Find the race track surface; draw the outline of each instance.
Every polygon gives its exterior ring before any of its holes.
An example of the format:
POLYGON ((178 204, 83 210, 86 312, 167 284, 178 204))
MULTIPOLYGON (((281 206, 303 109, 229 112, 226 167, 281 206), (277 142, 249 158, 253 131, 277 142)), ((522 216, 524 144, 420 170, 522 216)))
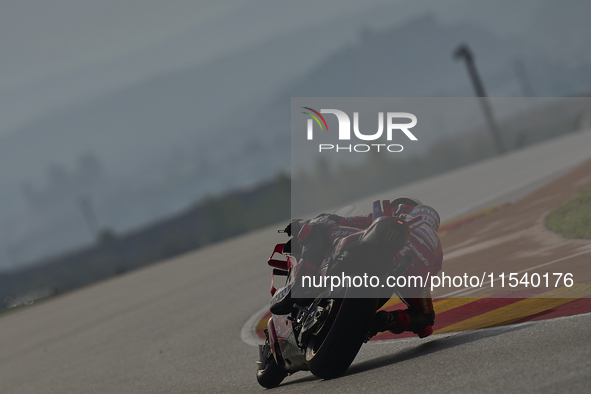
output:
MULTIPOLYGON (((269 301, 270 270, 265 263, 274 244, 286 240, 273 226, 147 268, 105 281, 0 317, 0 393, 243 393, 264 391, 255 380, 257 349, 241 340, 243 324, 269 301)), ((423 340, 416 338, 382 341, 365 345, 345 377, 322 382, 308 373, 300 372, 288 378, 275 392, 357 393, 362 392, 589 392, 591 385, 591 343, 589 339, 591 314, 471 331, 434 335, 423 340)), ((483 207, 512 199, 591 157, 591 132, 575 134, 467 168, 394 192, 415 195, 429 194, 425 201, 441 209, 446 220, 483 207)))

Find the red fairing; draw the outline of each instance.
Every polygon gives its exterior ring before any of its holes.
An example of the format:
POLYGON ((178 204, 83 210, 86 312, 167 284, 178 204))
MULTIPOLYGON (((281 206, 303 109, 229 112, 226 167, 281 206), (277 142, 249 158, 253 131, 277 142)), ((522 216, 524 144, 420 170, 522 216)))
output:
POLYGON ((271 286, 270 291, 271 295, 274 295, 277 290, 274 286, 274 275, 272 272, 271 279, 271 286))
POLYGON ((283 254, 283 249, 285 246, 285 244, 277 244, 273 249, 273 253, 271 253, 271 257, 269 257, 269 260, 273 258, 273 255, 276 253, 283 254))
POLYGON ((274 253, 282 254, 285 246, 285 242, 281 244, 276 245, 272 254, 268 260, 268 265, 283 270, 288 270, 288 262, 284 260, 278 260, 272 257, 276 254, 274 253))
POLYGON ((282 254, 283 252, 284 246, 285 248, 285 243, 281 243, 276 245, 272 254, 271 257, 272 258, 275 253, 277 253, 282 254))
POLYGON ((268 265, 281 270, 287 271, 288 269, 288 262, 283 260, 271 259, 268 260, 268 265))
POLYGON ((270 292, 273 296, 277 290, 274 286, 274 276, 277 275, 288 276, 292 266, 296 264, 295 257, 287 255, 287 261, 278 260, 274 259, 269 259, 267 264, 275 268, 272 273, 271 278, 271 285, 270 292))

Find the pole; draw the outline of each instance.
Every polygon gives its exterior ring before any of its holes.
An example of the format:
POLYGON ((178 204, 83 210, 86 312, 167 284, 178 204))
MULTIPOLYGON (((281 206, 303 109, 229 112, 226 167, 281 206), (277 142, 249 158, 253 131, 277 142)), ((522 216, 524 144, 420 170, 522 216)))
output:
POLYGON ((493 113, 486 92, 476 68, 472 52, 466 44, 463 44, 458 47, 454 53, 454 58, 457 59, 464 60, 477 97, 480 97, 479 101, 491 134, 499 154, 505 154, 505 149, 497 125, 494 119, 493 113))

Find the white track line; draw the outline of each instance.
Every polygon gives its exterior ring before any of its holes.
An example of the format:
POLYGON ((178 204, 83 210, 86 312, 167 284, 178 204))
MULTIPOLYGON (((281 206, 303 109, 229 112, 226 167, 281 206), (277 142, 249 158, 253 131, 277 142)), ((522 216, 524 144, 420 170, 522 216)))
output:
POLYGON ((257 346, 264 343, 264 339, 259 338, 254 329, 256 325, 263 317, 269 310, 269 305, 265 305, 265 306, 251 316, 244 324, 241 330, 241 339, 246 343, 253 346, 257 346))

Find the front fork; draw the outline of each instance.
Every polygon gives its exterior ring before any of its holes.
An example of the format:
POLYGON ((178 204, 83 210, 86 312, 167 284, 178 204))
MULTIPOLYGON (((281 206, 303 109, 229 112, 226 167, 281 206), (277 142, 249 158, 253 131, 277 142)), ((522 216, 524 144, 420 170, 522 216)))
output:
POLYGON ((259 361, 257 361, 257 370, 264 370, 269 361, 271 357, 273 357, 269 343, 268 334, 267 329, 265 329, 265 333, 267 338, 264 344, 260 345, 259 346, 259 361))

